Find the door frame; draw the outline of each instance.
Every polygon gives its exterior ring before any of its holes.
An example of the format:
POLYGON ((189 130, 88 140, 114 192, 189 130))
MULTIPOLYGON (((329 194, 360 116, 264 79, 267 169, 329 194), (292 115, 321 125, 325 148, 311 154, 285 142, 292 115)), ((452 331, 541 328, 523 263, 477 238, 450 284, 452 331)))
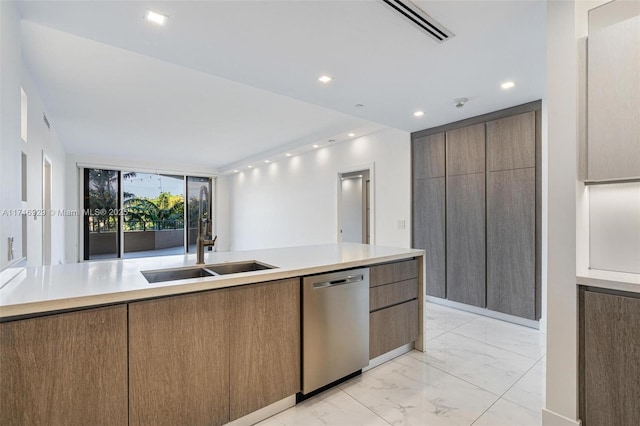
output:
POLYGON ((42 248, 41 257, 43 266, 50 265, 52 261, 52 207, 53 187, 52 183, 53 177, 53 162, 43 149, 42 154, 42 239, 42 248))
MULTIPOLYGON (((342 224, 342 175, 345 174, 361 171, 369 171, 369 207, 370 211, 369 222, 369 245, 375 245, 376 236, 375 231, 375 162, 370 163, 360 164, 346 167, 341 169, 337 172, 336 189, 337 191, 336 196, 337 226, 336 230, 337 240, 338 244, 342 242, 342 236, 341 232, 342 224)), ((363 181, 363 191, 366 189, 363 181)))

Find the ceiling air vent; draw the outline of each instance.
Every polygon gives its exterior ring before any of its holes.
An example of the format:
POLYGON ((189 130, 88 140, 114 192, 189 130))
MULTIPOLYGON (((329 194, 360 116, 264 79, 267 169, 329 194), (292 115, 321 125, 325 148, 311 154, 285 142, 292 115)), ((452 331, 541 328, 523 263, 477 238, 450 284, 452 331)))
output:
POLYGON ((411 21, 433 39, 440 43, 446 41, 454 36, 454 34, 432 18, 419 7, 410 1, 408 0, 382 0, 388 5, 403 16, 411 21))
POLYGON ((46 115, 43 112, 43 120, 48 129, 50 129, 50 123, 46 115))

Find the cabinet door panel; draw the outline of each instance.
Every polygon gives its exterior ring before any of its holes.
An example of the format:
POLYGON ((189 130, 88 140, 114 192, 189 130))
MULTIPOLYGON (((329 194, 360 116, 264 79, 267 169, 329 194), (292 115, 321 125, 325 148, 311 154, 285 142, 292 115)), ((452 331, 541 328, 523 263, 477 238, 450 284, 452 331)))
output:
POLYGON ((372 311, 418 298, 418 284, 417 279, 409 279, 411 280, 402 281, 375 287, 370 289, 370 295, 369 299, 370 303, 370 311, 372 311))
POLYGON ((413 161, 413 175, 414 179, 419 179, 439 177, 444 176, 445 170, 445 151, 444 132, 414 139, 412 143, 413 149, 412 157, 413 161))
POLYGON ((0 389, 0 403, 1 423, 15 425, 127 425, 127 313, 126 304, 11 322, 0 324, 0 375, 2 382, 0 389))
POLYGON ((411 301, 376 311, 370 314, 370 359, 371 359, 416 340, 418 336, 418 328, 419 324, 418 311, 418 304, 417 300, 411 301))
POLYGON ((484 307, 486 295, 485 268, 486 261, 485 250, 485 173, 472 174, 447 177, 447 298, 459 302, 484 307))
POLYGON ((602 28, 596 31, 590 31, 588 43, 588 111, 588 180, 616 179, 640 177, 640 65, 640 15, 602 28))
POLYGON ((584 295, 584 405, 584 426, 611 425, 630 425, 637 424, 640 417, 640 370, 640 299, 587 291, 584 295))
POLYGON ((227 309, 228 291, 222 290, 138 302, 129 304, 130 410, 130 425, 220 425, 229 422, 228 377, 229 366, 227 309))
POLYGON ((487 162, 487 171, 493 171, 522 168, 535 167, 535 111, 529 112, 488 122, 486 124, 487 162))
POLYGON ((413 225, 413 248, 426 249, 425 257, 426 263, 425 271, 426 293, 428 295, 444 298, 446 282, 445 243, 445 177, 441 178, 414 180, 413 225))
POLYGON ((417 260, 413 259, 409 260, 370 266, 370 287, 374 287, 395 282, 402 281, 417 277, 418 271, 418 267, 417 260))
POLYGON ((487 308, 494 310, 530 319, 536 319, 535 250, 535 168, 529 168, 489 173, 487 184, 487 308))
POLYGON ((231 329, 230 342, 230 415, 233 420, 299 392, 301 384, 300 369, 300 280, 296 278, 269 283, 248 286, 230 290, 230 325, 231 329))
POLYGON ((453 130, 446 132, 446 172, 448 176, 464 174, 481 173, 485 173, 485 124, 482 123, 453 130))

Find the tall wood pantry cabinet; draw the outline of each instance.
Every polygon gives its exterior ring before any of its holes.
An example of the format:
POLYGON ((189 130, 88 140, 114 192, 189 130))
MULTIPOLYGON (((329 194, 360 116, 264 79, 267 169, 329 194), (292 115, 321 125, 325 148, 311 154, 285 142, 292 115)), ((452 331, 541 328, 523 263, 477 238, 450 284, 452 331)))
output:
POLYGON ((540 101, 523 105, 412 134, 413 218, 413 247, 426 249, 426 294, 432 296, 533 320, 540 319, 540 101))

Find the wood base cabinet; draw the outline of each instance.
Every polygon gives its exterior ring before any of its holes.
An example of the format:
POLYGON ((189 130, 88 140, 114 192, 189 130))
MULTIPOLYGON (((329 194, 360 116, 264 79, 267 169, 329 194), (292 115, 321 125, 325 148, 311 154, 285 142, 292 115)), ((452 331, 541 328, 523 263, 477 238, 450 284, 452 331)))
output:
POLYGON ((271 283, 252 285, 230 290, 230 404, 230 419, 234 420, 300 391, 301 382, 300 353, 300 279, 296 278, 271 283))
POLYGON ((0 425, 79 425, 127 425, 127 309, 126 304, 10 322, 0 324, 0 375, 2 382, 0 389, 0 425))
POLYGON ((369 338, 370 360, 399 347, 413 342, 417 339, 419 330, 418 287, 418 264, 416 259, 379 265, 370 267, 370 317, 369 338))
POLYGON ((144 301, 129 304, 130 421, 130 425, 221 425, 229 421, 229 362, 228 291, 220 290, 144 301))
POLYGON ((587 291, 581 287, 580 294, 580 415, 583 426, 637 425, 640 420, 640 294, 610 294, 597 291, 587 291))
POLYGON ((130 425, 222 425, 300 391, 300 278, 285 280, 137 302, 129 305, 130 425))

